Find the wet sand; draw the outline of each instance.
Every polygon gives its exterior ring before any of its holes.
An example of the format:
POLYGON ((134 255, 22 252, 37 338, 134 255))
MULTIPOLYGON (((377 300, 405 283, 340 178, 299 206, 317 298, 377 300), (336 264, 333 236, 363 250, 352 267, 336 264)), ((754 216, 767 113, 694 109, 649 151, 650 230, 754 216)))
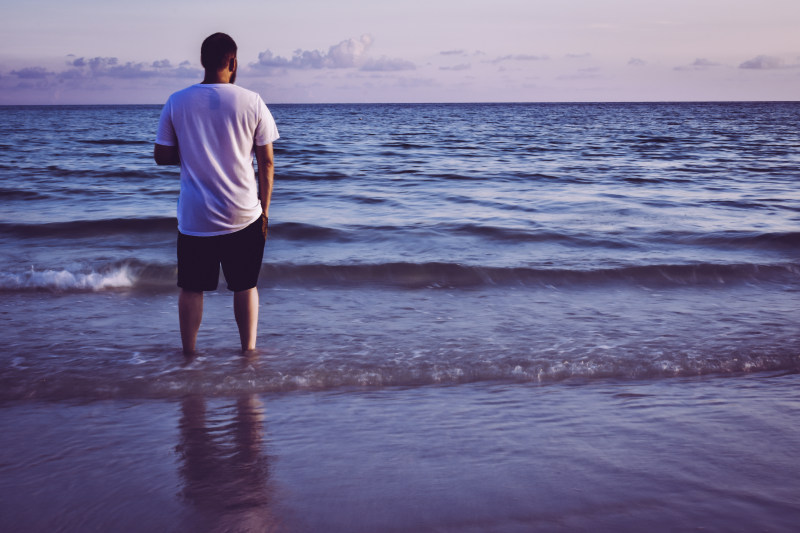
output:
POLYGON ((495 383, 317 392, 304 391, 232 397, 187 396, 181 399, 50 402, 7 402, 0 407, 4 431, 0 435, 0 529, 7 531, 490 531, 793 531, 800 518, 800 466, 795 453, 800 443, 800 375, 764 373, 737 377, 678 378, 654 381, 568 381, 546 385, 495 383))

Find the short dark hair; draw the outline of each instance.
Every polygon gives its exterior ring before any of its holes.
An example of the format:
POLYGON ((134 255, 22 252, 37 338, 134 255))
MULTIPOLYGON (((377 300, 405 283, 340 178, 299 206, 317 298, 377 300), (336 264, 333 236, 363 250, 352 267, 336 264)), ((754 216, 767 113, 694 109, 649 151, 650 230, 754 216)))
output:
POLYGON ((201 46, 201 63, 205 70, 210 70, 217 71, 226 67, 230 58, 236 57, 237 51, 237 46, 234 40, 228 35, 224 33, 218 32, 211 35, 204 40, 201 46))

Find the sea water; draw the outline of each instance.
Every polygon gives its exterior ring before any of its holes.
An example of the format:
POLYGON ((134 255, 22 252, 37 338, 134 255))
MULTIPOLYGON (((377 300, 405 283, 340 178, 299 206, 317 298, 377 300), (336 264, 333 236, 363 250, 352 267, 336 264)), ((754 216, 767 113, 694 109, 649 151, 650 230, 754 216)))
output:
POLYGON ((634 104, 270 105, 282 137, 275 143, 276 179, 260 288, 259 355, 240 357, 231 299, 225 288, 207 294, 196 359, 179 354, 175 252, 178 170, 151 161, 160 106, 10 107, 0 108, 0 397, 4 436, 2 475, 3 513, 12 527, 33 524, 33 530, 149 529, 127 517, 143 516, 159 529, 228 528, 237 521, 262 529, 329 530, 624 530, 703 527, 721 531, 748 519, 780 530, 800 517, 798 466, 786 452, 798 446, 800 335, 800 103, 644 103, 634 104), (86 487, 92 496, 73 494, 60 507, 45 487, 86 487), (105 463, 128 470, 124 483, 110 472, 88 480, 105 463), (144 509, 129 502, 145 495, 156 499, 144 509), (166 476, 146 490, 152 468, 166 476))

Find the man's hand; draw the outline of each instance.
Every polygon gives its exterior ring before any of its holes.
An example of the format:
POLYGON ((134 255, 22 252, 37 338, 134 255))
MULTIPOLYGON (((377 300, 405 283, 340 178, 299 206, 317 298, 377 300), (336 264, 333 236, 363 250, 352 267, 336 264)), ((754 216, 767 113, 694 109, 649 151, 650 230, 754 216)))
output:
POLYGON ((262 231, 265 241, 266 241, 268 233, 268 217, 264 214, 262 212, 262 231))

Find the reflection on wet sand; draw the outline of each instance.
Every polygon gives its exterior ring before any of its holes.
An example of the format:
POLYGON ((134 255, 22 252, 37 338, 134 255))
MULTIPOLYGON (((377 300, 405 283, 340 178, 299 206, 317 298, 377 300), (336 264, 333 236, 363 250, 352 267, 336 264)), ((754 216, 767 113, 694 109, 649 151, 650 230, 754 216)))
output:
POLYGON ((263 406, 254 394, 241 396, 232 404, 209 409, 204 396, 192 395, 183 399, 180 423, 180 442, 176 449, 181 463, 179 470, 183 483, 180 496, 195 507, 207 531, 275 531, 278 525, 270 510, 271 497, 269 485, 268 459, 263 449, 264 421, 263 406))

